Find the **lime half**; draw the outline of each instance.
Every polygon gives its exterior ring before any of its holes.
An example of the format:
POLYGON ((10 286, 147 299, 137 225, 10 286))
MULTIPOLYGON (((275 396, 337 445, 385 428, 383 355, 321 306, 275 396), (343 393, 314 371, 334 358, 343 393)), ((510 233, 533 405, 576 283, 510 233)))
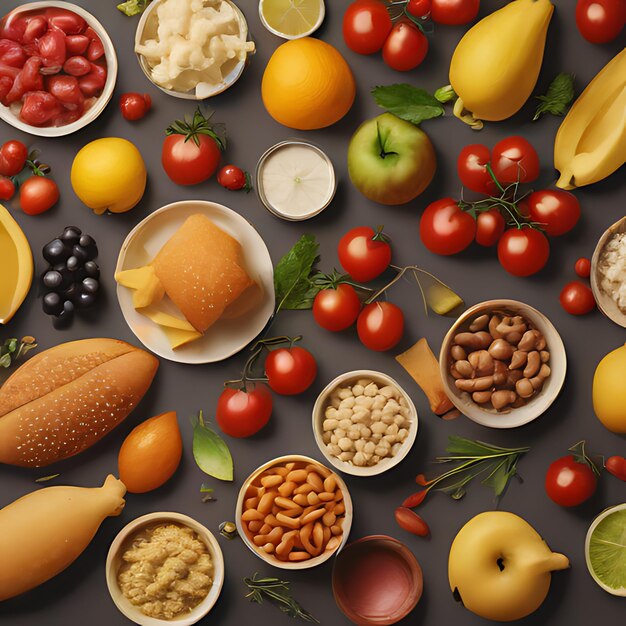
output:
POLYGON ((626 597, 626 503, 609 508, 604 511, 593 521, 586 536, 585 551, 587 567, 596 583, 606 591, 614 595, 626 597))
POLYGON ((259 15, 264 26, 271 32, 286 39, 295 39, 308 36, 320 26, 324 18, 325 12, 324 0, 261 0, 259 6, 259 15))

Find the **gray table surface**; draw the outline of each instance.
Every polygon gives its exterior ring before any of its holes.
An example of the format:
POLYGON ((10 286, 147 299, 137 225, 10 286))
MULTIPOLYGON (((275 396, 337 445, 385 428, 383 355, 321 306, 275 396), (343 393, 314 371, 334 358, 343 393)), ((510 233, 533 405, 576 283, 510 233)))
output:
MULTIPOLYGON (((349 115, 329 129, 299 133, 278 125, 265 112, 259 93, 264 65, 280 41, 263 28, 259 20, 256 0, 239 0, 258 48, 239 84, 211 101, 216 120, 226 124, 230 143, 226 158, 252 171, 261 152, 274 143, 298 134, 316 142, 333 158, 340 184, 335 200, 323 214, 306 223, 284 223, 267 212, 254 194, 235 194, 220 188, 214 179, 195 187, 176 187, 161 170, 160 150, 164 129, 174 118, 193 111, 194 104, 162 94, 145 79, 132 52, 136 21, 117 12, 114 0, 78 1, 105 25, 116 46, 121 67, 113 100, 96 122, 67 138, 41 139, 22 134, 0 122, 0 141, 16 137, 41 150, 42 158, 51 164, 62 195, 58 207, 37 218, 14 212, 34 250, 37 275, 44 268, 40 247, 71 223, 97 238, 105 292, 96 310, 78 319, 69 329, 57 332, 43 312, 35 284, 18 314, 2 332, 3 337, 35 334, 42 350, 65 341, 96 336, 113 337, 139 344, 123 320, 115 295, 113 272, 118 250, 128 231, 155 208, 180 199, 208 199, 230 206, 252 222, 267 243, 275 263, 303 232, 315 233, 321 245, 322 267, 329 272, 337 264, 336 243, 345 230, 358 225, 384 223, 393 240, 394 259, 397 264, 417 263, 457 288, 469 304, 498 297, 519 299, 542 310, 560 331, 568 353, 568 376, 561 395, 549 411, 530 425, 511 431, 488 430, 464 418, 445 423, 433 415, 422 392, 392 357, 424 335, 436 350, 452 320, 424 314, 417 291, 406 285, 394 288, 393 299, 406 311, 406 331, 402 343, 390 355, 371 352, 361 346, 353 330, 334 335, 316 327, 309 312, 283 312, 274 326, 277 334, 302 334, 319 361, 319 377, 311 389, 301 397, 277 397, 271 423, 254 438, 228 441, 235 460, 235 480, 231 485, 208 479, 192 461, 189 416, 201 408, 211 417, 224 380, 237 376, 246 355, 242 353, 224 362, 201 366, 186 366, 162 360, 158 376, 138 409, 106 439, 77 457, 40 471, 0 466, 0 507, 37 488, 33 479, 52 472, 62 473, 56 483, 95 486, 117 468, 117 453, 124 438, 140 421, 165 410, 177 410, 185 448, 180 469, 162 489, 143 495, 129 495, 122 515, 106 520, 91 545, 68 570, 36 590, 0 604, 0 623, 12 626, 114 626, 128 623, 112 603, 105 586, 104 565, 109 544, 124 524, 146 512, 176 510, 192 516, 215 531, 220 521, 232 518, 239 484, 253 469, 270 458, 287 453, 304 453, 323 460, 311 434, 310 413, 316 395, 331 378, 345 371, 364 367, 384 371, 397 379, 414 398, 420 417, 419 437, 408 457, 396 469, 375 478, 346 477, 356 509, 351 537, 385 533, 404 541, 414 552, 425 573, 424 597, 404 624, 479 624, 485 622, 454 603, 447 582, 447 552, 458 529, 474 515, 497 506, 489 489, 476 485, 460 503, 438 493, 420 510, 433 529, 431 538, 421 540, 398 529, 392 511, 414 487, 413 477, 445 448, 448 435, 456 434, 504 445, 531 445, 533 450, 519 464, 524 483, 513 482, 498 507, 517 513, 533 525, 553 549, 568 555, 572 569, 555 574, 547 601, 524 624, 541 625, 587 624, 600 618, 609 623, 624 622, 624 600, 605 593, 591 580, 584 562, 584 536, 591 521, 604 507, 626 501, 626 485, 605 474, 592 500, 570 511, 551 503, 543 489, 546 467, 578 440, 586 438, 590 449, 606 455, 626 453, 625 439, 608 432, 592 414, 591 377, 601 356, 625 342, 624 331, 596 312, 581 318, 566 315, 557 301, 561 286, 574 278, 573 265, 578 256, 590 256, 602 231, 625 213, 624 169, 598 184, 576 191, 584 213, 573 233, 553 241, 550 262, 540 274, 528 279, 510 277, 499 267, 494 251, 473 248, 453 258, 435 257, 421 246, 418 232, 419 214, 430 201, 460 192, 455 167, 457 154, 465 144, 478 141, 491 145, 510 134, 521 133, 536 146, 543 165, 538 185, 548 186, 556 179, 552 164, 553 139, 560 120, 550 116, 532 124, 533 102, 509 121, 489 125, 478 135, 449 116, 422 125, 434 142, 438 158, 438 173, 425 194, 405 207, 386 207, 366 201, 349 183, 345 159, 347 143, 358 123, 381 112, 368 94, 373 85, 407 81, 431 90, 446 83, 450 55, 466 27, 438 27, 424 66, 404 75, 387 69, 379 55, 364 58, 347 50, 340 31, 346 0, 327 2, 327 16, 317 35, 339 47, 357 76, 357 99, 349 115), (150 176, 142 202, 128 214, 97 216, 79 202, 69 184, 69 166, 78 149, 97 137, 124 136, 140 147, 150 176), (154 109, 144 121, 132 124, 123 120, 116 105, 120 93, 145 90, 153 97, 154 109), (203 480, 214 484, 218 502, 203 505, 198 491, 203 480)), ((538 90, 542 92, 557 71, 575 72, 577 93, 625 43, 625 34, 609 45, 595 46, 581 39, 574 22, 575 0, 559 0, 552 20, 538 90)), ((204 623, 232 626, 247 624, 289 624, 291 620, 270 605, 256 606, 244 599, 243 577, 257 571, 267 575, 281 575, 258 559, 240 542, 220 539, 226 562, 226 581, 219 601, 204 623)), ((288 574, 295 596, 327 626, 349 624, 332 601, 331 562, 312 570, 288 574)), ((502 0, 482 0, 481 17, 506 3, 502 0)), ((2 0, 3 12, 21 4, 13 0, 2 0)))

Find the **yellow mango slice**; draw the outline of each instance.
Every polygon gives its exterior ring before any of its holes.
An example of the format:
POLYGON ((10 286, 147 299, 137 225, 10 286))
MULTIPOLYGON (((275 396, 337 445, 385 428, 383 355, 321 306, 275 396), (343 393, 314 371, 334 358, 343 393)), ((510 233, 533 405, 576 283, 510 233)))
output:
POLYGON ((134 290, 133 297, 133 305, 135 309, 148 307, 159 302, 163 297, 165 292, 162 284, 156 275, 152 266, 149 265, 138 268, 115 273, 115 279, 120 285, 134 290))

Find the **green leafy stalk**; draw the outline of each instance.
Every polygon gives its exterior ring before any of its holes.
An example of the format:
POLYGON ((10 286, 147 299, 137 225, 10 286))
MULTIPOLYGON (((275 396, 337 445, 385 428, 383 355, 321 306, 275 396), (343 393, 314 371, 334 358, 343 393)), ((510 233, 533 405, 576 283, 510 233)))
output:
POLYGON ((532 121, 538 120, 543 114, 548 113, 557 116, 564 116, 574 97, 574 74, 566 73, 562 72, 557 75, 550 84, 545 95, 535 96, 540 102, 532 121))
POLYGON ((126 15, 130 17, 137 15, 143 12, 151 1, 152 0, 129 0, 117 5, 117 9, 126 15))
POLYGON ((229 481, 233 481, 233 461, 229 448, 222 438, 205 424, 202 411, 199 411, 198 415, 191 418, 193 429, 193 456, 199 468, 207 474, 220 480, 229 481))
MULTIPOLYGON (((19 340, 16 338, 8 338, 0 346, 0 368, 7 370, 12 367, 18 362, 22 360, 29 351, 37 347, 36 339, 31 336, 26 336, 19 340)), ((0 375, 0 382, 7 376, 4 373, 0 375)))
POLYGON ((587 454, 585 448, 586 444, 586 440, 581 440, 568 449, 572 454, 576 462, 588 465, 589 467, 598 478, 601 474, 601 468, 604 467, 604 458, 599 455, 595 455, 592 457, 587 454))
POLYGON ((426 120, 444 115, 444 108, 437 98, 426 91, 408 84, 395 84, 387 86, 377 86, 373 88, 372 93, 377 104, 391 113, 404 120, 417 125, 426 120))

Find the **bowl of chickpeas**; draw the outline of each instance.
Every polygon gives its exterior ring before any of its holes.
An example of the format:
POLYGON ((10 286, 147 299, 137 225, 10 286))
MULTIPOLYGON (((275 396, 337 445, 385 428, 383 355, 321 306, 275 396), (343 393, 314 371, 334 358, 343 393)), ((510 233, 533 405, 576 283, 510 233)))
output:
POLYGON ((418 413, 410 397, 395 380, 384 373, 370 370, 357 370, 342 374, 330 382, 319 395, 313 408, 312 423, 316 443, 327 460, 339 471, 356 476, 373 476, 389 470, 404 459, 415 442, 418 428, 418 413))
POLYGON ((347 543, 353 515, 352 502, 346 485, 340 476, 314 459, 300 455, 287 455, 269 461, 258 468, 244 481, 237 500, 235 521, 239 535, 250 550, 260 558, 274 567, 285 569, 307 569, 325 562, 347 543))

